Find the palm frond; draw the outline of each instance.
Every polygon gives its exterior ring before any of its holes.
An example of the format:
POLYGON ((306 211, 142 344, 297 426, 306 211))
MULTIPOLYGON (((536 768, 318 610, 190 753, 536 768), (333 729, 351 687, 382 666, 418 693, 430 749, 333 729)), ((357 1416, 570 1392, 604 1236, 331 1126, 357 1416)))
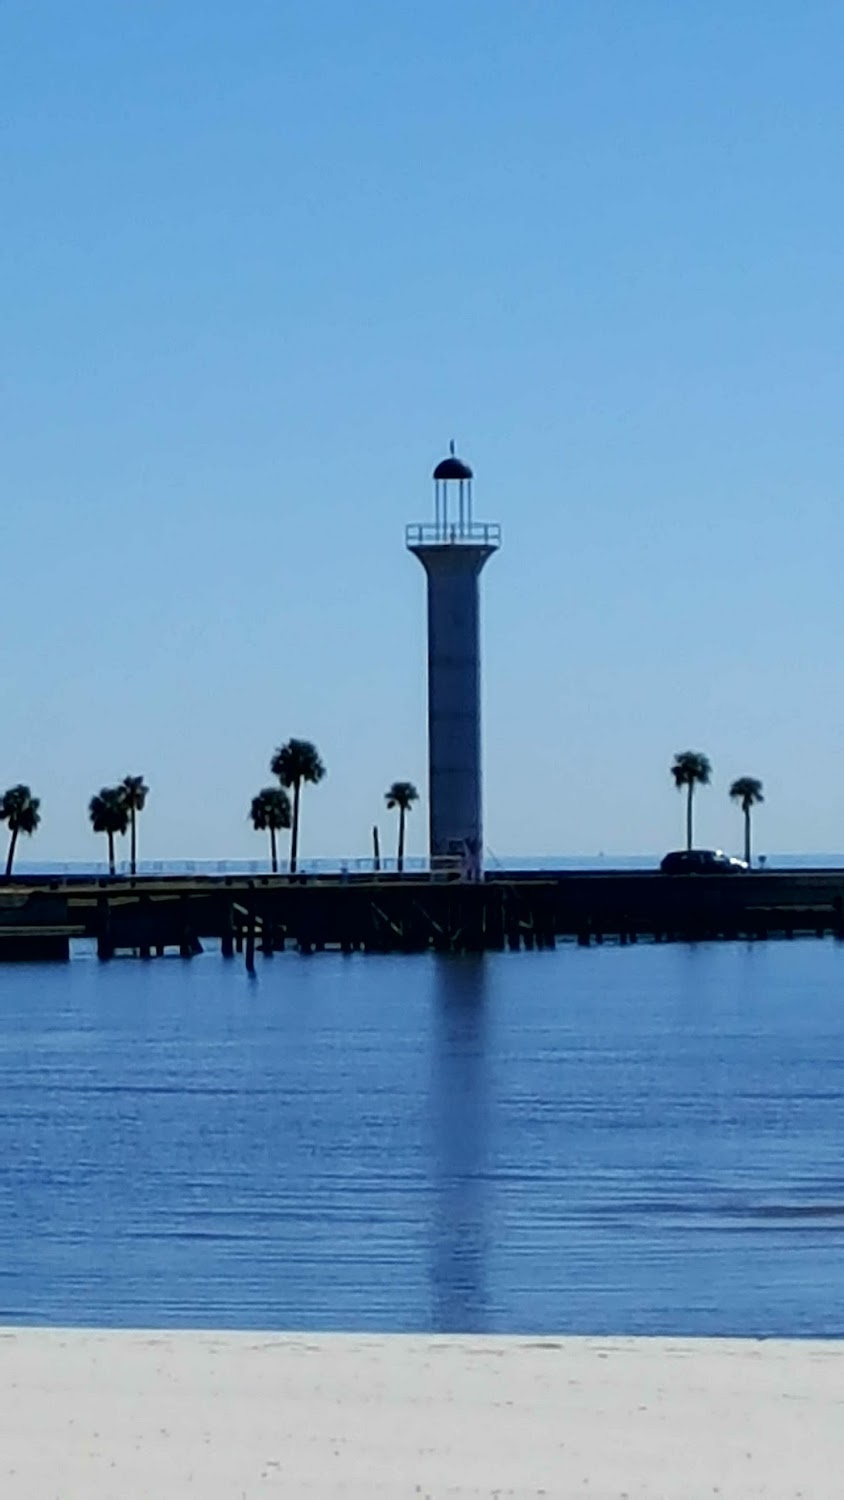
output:
POLYGON ((304 740, 292 738, 276 750, 270 764, 271 773, 278 777, 283 787, 292 787, 303 782, 315 784, 322 780, 326 773, 324 766, 314 743, 304 740))
POLYGON ((89 800, 89 816, 94 833, 115 834, 122 835, 126 833, 129 821, 129 807, 127 803, 123 786, 104 787, 89 800))
POLYGON ((290 799, 282 788, 263 788, 252 800, 249 816, 256 831, 282 831, 290 828, 292 817, 290 799))
POLYGON ((3 793, 0 799, 0 820, 7 822, 10 833, 23 833, 31 836, 40 824, 40 799, 33 797, 30 788, 24 784, 17 784, 3 793))
POLYGON ((414 784, 407 782, 393 782, 385 794, 385 798, 388 809, 398 809, 406 812, 410 810, 414 802, 418 800, 419 794, 414 784))
POLYGON ((696 784, 705 785, 709 784, 712 772, 711 764, 707 756, 701 752, 687 750, 676 754, 671 768, 671 774, 678 789, 696 784))
POLYGON ((764 802, 763 783, 757 778, 744 776, 736 779, 731 785, 729 792, 730 798, 740 802, 743 810, 747 810, 757 804, 764 802))
POLYGON ((121 784, 129 809, 138 812, 143 811, 150 788, 145 784, 142 776, 125 776, 121 784))

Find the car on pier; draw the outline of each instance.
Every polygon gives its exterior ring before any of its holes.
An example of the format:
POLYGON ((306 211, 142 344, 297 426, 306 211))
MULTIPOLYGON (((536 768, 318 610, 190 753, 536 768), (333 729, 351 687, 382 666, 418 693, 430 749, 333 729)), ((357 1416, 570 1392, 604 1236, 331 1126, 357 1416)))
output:
POLYGON ((749 866, 745 860, 730 856, 719 850, 693 849, 673 851, 666 854, 660 863, 660 869, 663 873, 674 874, 723 874, 738 873, 748 870, 749 866))

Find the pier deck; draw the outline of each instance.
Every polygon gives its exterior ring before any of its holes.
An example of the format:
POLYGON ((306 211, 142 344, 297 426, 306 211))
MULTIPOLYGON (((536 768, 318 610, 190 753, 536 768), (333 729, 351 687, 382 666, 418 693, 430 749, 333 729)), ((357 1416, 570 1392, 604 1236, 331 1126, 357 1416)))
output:
POLYGON ((556 872, 495 874, 476 884, 415 874, 371 876, 158 876, 79 878, 21 877, 0 886, 0 958, 67 958, 73 937, 95 938, 101 958, 128 951, 146 957, 175 947, 186 958, 200 951, 203 940, 219 940, 224 955, 243 950, 250 963, 256 947, 268 954, 291 945, 304 954, 332 946, 346 952, 472 951, 553 947, 558 939, 574 939, 583 945, 610 940, 621 942, 786 937, 800 933, 844 935, 844 868, 672 877, 649 871, 556 872))

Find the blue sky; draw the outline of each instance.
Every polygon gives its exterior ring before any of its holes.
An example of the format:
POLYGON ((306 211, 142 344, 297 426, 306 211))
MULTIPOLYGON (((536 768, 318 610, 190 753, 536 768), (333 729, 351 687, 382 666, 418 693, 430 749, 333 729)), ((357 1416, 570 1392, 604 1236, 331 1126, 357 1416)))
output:
MULTIPOLYGON (((658 851, 682 841, 682 804, 667 775, 673 752, 692 746, 711 755, 716 783, 699 797, 699 841, 735 847, 741 826, 726 789, 739 773, 764 779, 761 850, 844 849, 842 625, 844 276, 842 182, 844 9, 818 0, 712 0, 695 7, 664 0, 252 0, 240 7, 221 0, 5 0, 0 16, 2 159, 0 262, 0 490, 3 512, 0 783, 27 780, 43 800, 44 826, 28 854, 67 859, 93 853, 85 805, 98 786, 140 770, 153 787, 142 836, 149 857, 262 854, 244 816, 276 745, 291 734, 315 739, 330 773, 304 807, 304 853, 364 854, 373 820, 393 839, 382 791, 395 777, 425 783, 424 578, 403 547, 403 524, 430 514, 430 471, 453 435, 476 471, 476 513, 503 523, 505 544, 484 575, 486 838, 495 854, 658 851)), ((425 813, 410 818, 410 850, 424 848, 425 813)))

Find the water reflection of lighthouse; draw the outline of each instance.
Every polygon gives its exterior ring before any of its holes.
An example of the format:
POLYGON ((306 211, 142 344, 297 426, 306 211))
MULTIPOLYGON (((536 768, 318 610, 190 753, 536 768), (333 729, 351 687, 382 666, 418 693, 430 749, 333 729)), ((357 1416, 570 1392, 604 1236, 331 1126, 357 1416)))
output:
POLYGON ((490 1042, 488 1018, 490 971, 486 955, 457 957, 438 956, 432 976, 432 1046, 429 1079, 430 1117, 432 1130, 433 1212, 430 1228, 430 1318, 432 1331, 447 1333, 484 1333, 492 1330, 495 1308, 490 1282, 492 1251, 490 1223, 495 1191, 495 1176, 490 1093, 490 1042))
POLYGON ((501 543, 500 526, 473 519, 472 469, 455 455, 453 442, 450 453, 434 470, 434 521, 407 526, 406 544, 424 566, 427 575, 428 639, 429 838, 431 859, 457 855, 467 860, 472 873, 479 874, 483 849, 479 579, 484 564, 501 543))

